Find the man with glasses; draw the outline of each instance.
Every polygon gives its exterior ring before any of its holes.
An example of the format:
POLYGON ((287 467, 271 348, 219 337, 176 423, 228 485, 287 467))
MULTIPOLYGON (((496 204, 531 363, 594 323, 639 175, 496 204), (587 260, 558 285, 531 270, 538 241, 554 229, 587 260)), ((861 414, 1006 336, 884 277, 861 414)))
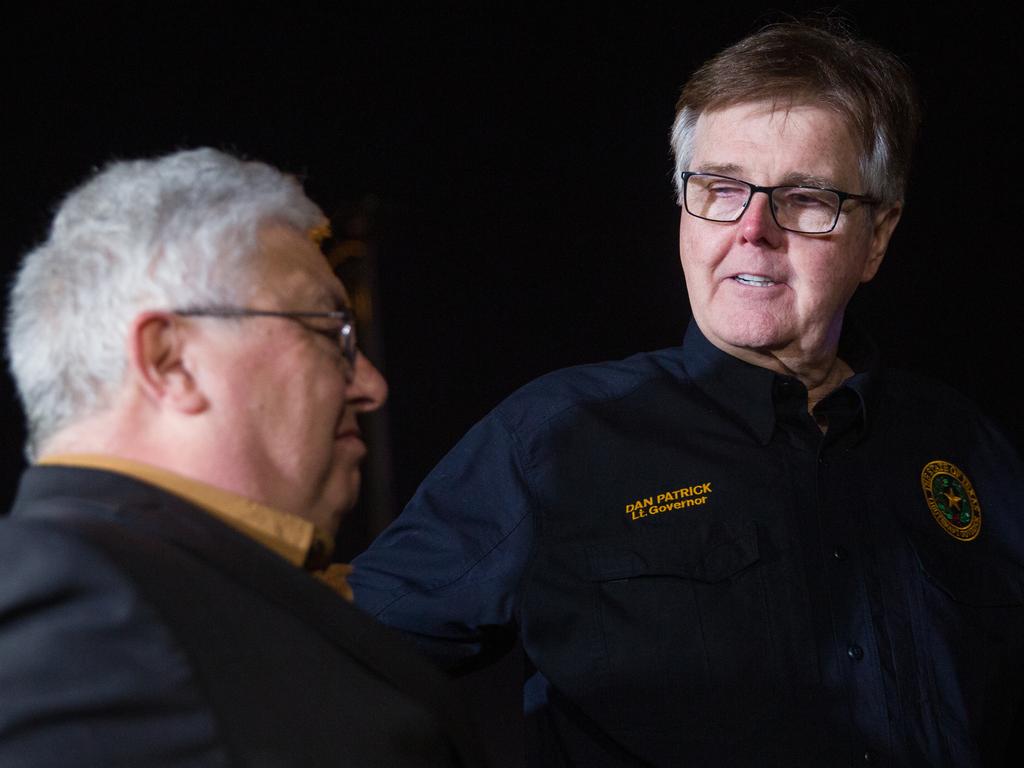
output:
POLYGON ((681 347, 554 373, 523 387, 469 432, 428 477, 401 516, 356 563, 352 581, 358 605, 416 637, 423 648, 456 669, 504 651, 518 636, 526 655, 527 762, 538 765, 781 766, 991 766, 1006 762, 1024 715, 1024 471, 1011 448, 968 402, 944 386, 883 368, 872 342, 843 315, 855 288, 875 276, 900 215, 919 110, 910 76, 894 55, 867 43, 812 26, 787 24, 765 28, 704 63, 683 89, 672 135, 680 216, 680 255, 694 317, 681 347))
POLYGON ((0 765, 22 766, 335 765, 465 765, 472 761, 447 685, 400 640, 348 604, 338 592, 347 589, 328 565, 340 517, 356 502, 365 447, 356 417, 380 408, 386 396, 386 381, 359 351, 347 294, 316 245, 328 222, 295 180, 265 165, 203 148, 145 161, 114 163, 69 195, 59 207, 47 240, 24 258, 11 293, 6 349, 28 420, 29 459, 10 519, 0 521, 0 765))

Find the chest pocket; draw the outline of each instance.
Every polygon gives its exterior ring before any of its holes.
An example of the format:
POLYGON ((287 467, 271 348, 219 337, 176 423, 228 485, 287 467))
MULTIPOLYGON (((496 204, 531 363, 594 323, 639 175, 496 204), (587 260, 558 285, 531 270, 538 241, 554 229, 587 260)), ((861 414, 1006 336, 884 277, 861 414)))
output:
MULTIPOLYGON (((983 717, 992 732, 1008 732, 1015 699, 1024 688, 1024 569, 997 550, 993 537, 966 543, 915 532, 909 538, 919 577, 911 600, 915 623, 915 646, 927 651, 919 656, 926 685, 939 718, 950 733, 963 733, 962 743, 971 743, 967 735, 977 727, 972 719, 983 717)), ((969 764, 968 759, 957 760, 957 764, 969 764)))
POLYGON ((750 707, 773 702, 772 690, 781 683, 768 610, 769 601, 760 533, 754 522, 726 524, 715 522, 676 530, 660 529, 655 536, 622 542, 594 543, 586 548, 587 577, 590 582, 596 632, 601 641, 598 669, 605 706, 615 713, 623 726, 662 729, 678 728, 681 718, 696 718, 706 723, 729 721, 731 710, 750 712, 750 707))
POLYGON ((919 534, 911 536, 911 545, 921 572, 927 581, 953 601, 963 605, 985 607, 1007 607, 1024 605, 1024 570, 1019 564, 1009 561, 986 546, 989 541, 980 539, 975 542, 942 541, 919 534))

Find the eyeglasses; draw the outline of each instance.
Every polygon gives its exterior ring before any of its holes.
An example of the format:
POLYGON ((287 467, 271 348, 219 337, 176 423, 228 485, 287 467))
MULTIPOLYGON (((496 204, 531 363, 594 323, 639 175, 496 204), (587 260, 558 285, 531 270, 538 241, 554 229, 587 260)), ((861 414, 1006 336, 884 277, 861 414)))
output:
POLYGON ((348 363, 348 379, 351 380, 354 374, 358 352, 356 338, 355 319, 353 313, 347 309, 317 312, 313 311, 277 311, 227 307, 214 307, 210 308, 195 308, 173 311, 181 316, 227 318, 264 317, 278 317, 294 321, 307 330, 324 336, 339 345, 340 351, 348 363), (326 329, 304 322, 306 318, 317 319, 329 319, 341 321, 338 328, 326 329))
POLYGON ((686 171, 682 173, 684 206, 687 213, 698 218, 719 222, 735 222, 742 217, 755 193, 762 192, 768 196, 773 219, 781 229, 802 234, 824 234, 834 230, 845 200, 862 201, 870 205, 881 202, 869 196, 849 193, 833 189, 808 186, 761 186, 721 175, 686 171))

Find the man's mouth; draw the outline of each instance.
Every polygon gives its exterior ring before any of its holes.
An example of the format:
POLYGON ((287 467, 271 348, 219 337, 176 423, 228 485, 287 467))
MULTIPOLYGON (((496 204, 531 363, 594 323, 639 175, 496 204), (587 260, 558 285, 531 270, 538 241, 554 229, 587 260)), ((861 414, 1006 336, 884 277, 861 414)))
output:
POLYGON ((743 285, 755 287, 769 287, 775 285, 776 282, 766 277, 748 274, 738 274, 733 277, 733 279, 743 285))
POLYGON ((346 426, 337 430, 335 436, 336 441, 348 438, 354 438, 360 440, 362 440, 361 430, 356 426, 346 426))

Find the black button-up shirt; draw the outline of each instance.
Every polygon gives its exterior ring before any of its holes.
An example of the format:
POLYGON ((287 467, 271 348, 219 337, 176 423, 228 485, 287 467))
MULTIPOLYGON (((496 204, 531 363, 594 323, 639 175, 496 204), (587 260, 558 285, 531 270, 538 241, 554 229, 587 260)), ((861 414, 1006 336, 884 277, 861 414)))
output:
POLYGON ((354 564, 356 602, 387 623, 415 635, 427 651, 447 662, 480 654, 518 630, 533 674, 524 691, 531 740, 527 752, 543 765, 974 766, 1002 764, 1024 709, 1024 472, 1012 449, 962 397, 941 385, 879 368, 870 344, 845 337, 840 355, 858 372, 807 413, 807 392, 799 381, 740 361, 712 346, 693 324, 682 347, 549 374, 518 391, 469 432, 428 477, 397 522, 354 564))

